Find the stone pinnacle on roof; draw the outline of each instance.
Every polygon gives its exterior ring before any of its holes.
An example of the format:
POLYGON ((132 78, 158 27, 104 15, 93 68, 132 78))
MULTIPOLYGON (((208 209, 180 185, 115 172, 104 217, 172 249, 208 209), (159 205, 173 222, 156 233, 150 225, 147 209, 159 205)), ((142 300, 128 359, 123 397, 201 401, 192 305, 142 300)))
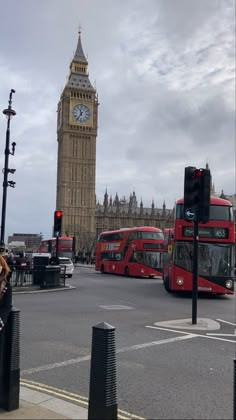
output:
POLYGON ((81 35, 80 37, 81 31, 79 31, 79 36, 76 50, 73 61, 75 61, 79 63, 88 64, 88 62, 84 54, 81 41, 81 35))

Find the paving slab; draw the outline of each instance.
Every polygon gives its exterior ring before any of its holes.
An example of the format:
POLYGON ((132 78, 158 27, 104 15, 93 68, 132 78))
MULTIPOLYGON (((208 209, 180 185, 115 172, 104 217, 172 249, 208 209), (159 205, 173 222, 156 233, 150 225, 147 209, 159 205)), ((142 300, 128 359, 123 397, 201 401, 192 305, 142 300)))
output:
POLYGON ((88 409, 80 406, 52 396, 45 393, 36 391, 23 386, 20 386, 20 400, 19 409, 8 412, 0 409, 0 419, 32 419, 30 420, 39 419, 46 419, 50 420, 53 419, 69 419, 86 420, 88 417, 88 409))

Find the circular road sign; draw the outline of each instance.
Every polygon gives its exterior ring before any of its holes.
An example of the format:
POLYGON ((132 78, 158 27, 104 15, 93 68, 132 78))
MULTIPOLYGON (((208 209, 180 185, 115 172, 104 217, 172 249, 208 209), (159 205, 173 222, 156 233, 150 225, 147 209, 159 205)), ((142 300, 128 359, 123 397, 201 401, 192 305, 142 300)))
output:
POLYGON ((185 214, 186 218, 189 220, 194 220, 195 216, 195 213, 193 209, 189 208, 190 209, 186 209, 185 214))

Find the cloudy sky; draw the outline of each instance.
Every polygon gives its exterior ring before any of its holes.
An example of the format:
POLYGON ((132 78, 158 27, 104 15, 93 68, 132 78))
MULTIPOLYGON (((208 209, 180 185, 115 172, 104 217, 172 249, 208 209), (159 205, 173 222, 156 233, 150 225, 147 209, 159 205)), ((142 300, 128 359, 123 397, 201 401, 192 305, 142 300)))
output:
MULTIPOLYGON (((153 198, 156 207, 161 207, 164 199, 168 208, 172 208, 176 199, 183 196, 184 166, 204 167, 209 163, 216 190, 231 194, 235 192, 235 4, 233 0, 104 0, 22 0, 0 1, 0 109, 7 108, 10 89, 14 88, 13 107, 18 113, 11 122, 11 140, 17 143, 15 156, 10 156, 9 167, 16 168, 16 173, 8 178, 16 182, 16 189, 8 188, 6 228, 5 241, 14 232, 42 233, 46 237, 51 235, 56 198, 56 178, 57 140, 56 136, 57 104, 69 72, 69 66, 77 44, 79 24, 82 28, 82 41, 83 49, 88 58, 90 80, 96 87, 100 101, 97 144, 97 167, 96 190, 97 198, 101 203, 106 186, 109 195, 128 196, 134 189, 139 202, 141 197, 145 206, 150 206, 153 198)), ((3 168, 6 131, 6 117, 0 114, 0 167, 3 168)))

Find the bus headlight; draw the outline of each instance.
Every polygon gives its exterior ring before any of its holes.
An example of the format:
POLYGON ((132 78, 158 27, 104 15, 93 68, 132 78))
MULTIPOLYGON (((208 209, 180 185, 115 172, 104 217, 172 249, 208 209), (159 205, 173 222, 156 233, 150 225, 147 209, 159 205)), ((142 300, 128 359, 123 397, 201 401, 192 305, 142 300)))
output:
POLYGON ((181 277, 178 277, 176 281, 177 285, 183 285, 184 281, 185 280, 181 277))
POLYGON ((225 287, 229 289, 232 288, 233 283, 232 280, 227 280, 225 285, 227 286, 225 287))

